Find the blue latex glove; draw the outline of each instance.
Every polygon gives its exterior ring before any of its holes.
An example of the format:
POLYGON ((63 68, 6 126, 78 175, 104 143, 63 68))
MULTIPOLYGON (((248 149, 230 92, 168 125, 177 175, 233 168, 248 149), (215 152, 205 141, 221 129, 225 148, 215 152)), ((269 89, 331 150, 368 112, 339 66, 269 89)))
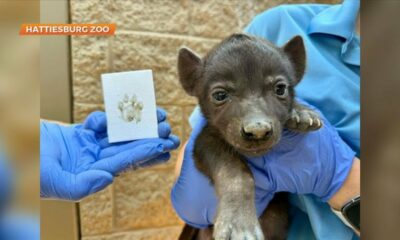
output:
POLYGON ((10 239, 15 240, 40 240, 40 220, 39 216, 29 215, 19 212, 14 212, 0 217, 0 223, 0 240, 8 240, 10 239))
POLYGON ((170 134, 171 130, 169 125, 166 121, 166 114, 162 109, 157 110, 159 138, 139 140, 112 144, 108 143, 105 112, 95 112, 89 115, 83 124, 79 124, 71 126, 63 126, 58 124, 46 122, 41 122, 41 149, 40 153, 41 161, 41 197, 48 198, 54 198, 70 200, 79 200, 91 194, 103 189, 113 181, 113 177, 119 174, 120 172, 129 168, 136 168, 149 166, 167 161, 170 157, 169 151, 176 149, 179 145, 179 138, 170 134))
MULTIPOLYGON (((304 134, 296 133, 284 130, 281 140, 272 150, 262 157, 248 159, 248 163, 255 179, 256 191, 256 205, 258 217, 263 212, 275 192, 288 192, 302 194, 313 194, 320 197, 322 201, 328 201, 342 185, 350 170, 355 154, 340 138, 335 130, 321 114, 324 125, 320 130, 304 134)), ((186 223, 199 228, 212 224, 215 216, 217 201, 213 187, 205 176, 196 169, 193 162, 192 155, 194 141, 206 122, 198 108, 191 117, 193 131, 186 147, 181 173, 172 190, 172 204, 179 215, 186 223)))
POLYGON ((10 201, 12 193, 13 183, 13 176, 10 164, 9 163, 1 151, 1 145, 0 148, 0 218, 3 213, 5 209, 6 209, 10 201))

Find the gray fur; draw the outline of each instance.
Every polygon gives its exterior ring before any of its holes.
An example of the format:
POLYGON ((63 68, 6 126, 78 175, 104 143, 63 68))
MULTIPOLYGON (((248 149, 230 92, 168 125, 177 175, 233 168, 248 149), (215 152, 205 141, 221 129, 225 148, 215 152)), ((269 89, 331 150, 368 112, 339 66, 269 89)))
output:
POLYGON ((321 122, 317 114, 311 110, 297 103, 294 98, 294 86, 300 82, 305 70, 306 55, 302 37, 296 36, 280 49, 264 39, 242 34, 233 34, 216 46, 202 59, 189 49, 184 48, 179 51, 178 66, 180 81, 187 93, 198 98, 201 109, 208 122, 206 126, 195 141, 194 156, 197 168, 208 177, 215 186, 218 199, 218 205, 213 234, 214 238, 219 240, 240 239, 264 239, 264 234, 275 239, 284 239, 287 225, 287 213, 279 207, 280 220, 268 224, 275 227, 261 226, 257 218, 254 202, 255 190, 253 177, 245 161, 244 156, 259 156, 265 153, 279 142, 283 127, 287 127, 295 131, 307 132, 321 127, 321 122), (266 229, 280 233, 262 232, 266 229))

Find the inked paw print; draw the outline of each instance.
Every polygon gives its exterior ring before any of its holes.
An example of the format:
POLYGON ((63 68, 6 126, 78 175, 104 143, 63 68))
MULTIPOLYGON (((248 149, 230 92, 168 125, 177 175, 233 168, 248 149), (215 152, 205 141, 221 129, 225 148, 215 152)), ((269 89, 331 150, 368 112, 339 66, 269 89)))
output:
POLYGON ((143 108, 143 104, 142 102, 137 100, 136 95, 132 95, 130 99, 129 96, 125 94, 125 95, 122 101, 120 101, 118 105, 118 109, 120 110, 121 116, 122 119, 127 122, 132 122, 139 123, 141 120, 142 112, 143 108))
POLYGON ((290 116, 289 120, 286 123, 286 127, 291 130, 295 131, 302 132, 314 131, 320 129, 322 126, 322 121, 317 113, 312 110, 305 108, 302 108, 298 109, 293 109, 290 116))

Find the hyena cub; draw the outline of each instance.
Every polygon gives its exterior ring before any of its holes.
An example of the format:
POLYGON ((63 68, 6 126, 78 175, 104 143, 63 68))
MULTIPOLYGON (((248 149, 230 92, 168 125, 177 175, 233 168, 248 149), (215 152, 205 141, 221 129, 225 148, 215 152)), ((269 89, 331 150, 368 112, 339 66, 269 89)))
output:
POLYGON ((218 200, 217 213, 212 235, 216 239, 264 239, 264 235, 271 238, 284 239, 286 232, 287 223, 287 211, 279 211, 285 221, 278 224, 271 222, 262 227, 256 215, 255 202, 255 188, 252 174, 245 162, 244 156, 259 156, 264 154, 278 142, 284 127, 297 131, 306 132, 321 128, 321 122, 317 113, 297 103, 294 98, 294 87, 302 79, 305 69, 306 58, 305 49, 302 38, 298 36, 291 39, 287 44, 280 48, 263 39, 243 34, 233 34, 214 47, 203 59, 187 48, 179 49, 178 66, 180 82, 187 93, 198 98, 201 110, 208 122, 196 140, 194 151, 194 157, 197 168, 211 180, 215 187, 218 200), (268 224, 276 225, 268 228, 268 224))

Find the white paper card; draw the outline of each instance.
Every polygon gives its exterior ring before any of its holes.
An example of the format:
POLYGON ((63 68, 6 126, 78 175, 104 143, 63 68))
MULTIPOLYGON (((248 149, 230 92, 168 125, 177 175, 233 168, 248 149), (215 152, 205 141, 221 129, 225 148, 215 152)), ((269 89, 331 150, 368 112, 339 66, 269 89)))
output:
POLYGON ((158 137, 158 129, 156 107, 152 70, 141 70, 135 71, 101 74, 104 98, 107 121, 107 130, 110 143, 133 140, 148 138, 154 138, 158 137))

